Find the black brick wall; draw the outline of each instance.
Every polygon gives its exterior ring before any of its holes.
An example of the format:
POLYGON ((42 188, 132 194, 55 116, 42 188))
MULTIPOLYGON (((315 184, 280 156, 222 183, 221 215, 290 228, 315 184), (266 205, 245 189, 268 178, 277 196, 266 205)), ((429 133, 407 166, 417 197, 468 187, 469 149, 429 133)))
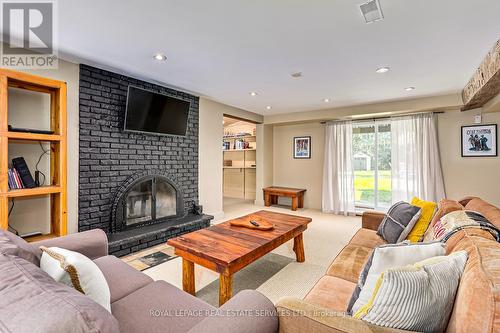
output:
POLYGON ((175 175, 175 181, 183 193, 186 212, 192 209, 193 203, 198 203, 198 142, 199 98, 193 95, 85 65, 80 65, 79 114, 79 231, 100 228, 108 232, 110 224, 111 210, 114 194, 119 186, 135 173, 150 169, 164 170, 166 174, 175 175), (129 84, 190 101, 191 105, 188 122, 187 135, 183 137, 127 133, 122 131, 125 112, 127 91, 129 84))

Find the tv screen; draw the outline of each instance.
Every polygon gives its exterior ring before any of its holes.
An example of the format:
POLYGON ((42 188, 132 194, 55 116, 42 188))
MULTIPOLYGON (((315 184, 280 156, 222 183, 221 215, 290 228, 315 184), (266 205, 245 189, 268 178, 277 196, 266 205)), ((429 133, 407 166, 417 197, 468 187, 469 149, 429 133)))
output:
POLYGON ((135 87, 129 86, 128 90, 124 130, 134 132, 143 132, 166 135, 172 135, 185 136, 186 132, 190 103, 186 101, 135 87))

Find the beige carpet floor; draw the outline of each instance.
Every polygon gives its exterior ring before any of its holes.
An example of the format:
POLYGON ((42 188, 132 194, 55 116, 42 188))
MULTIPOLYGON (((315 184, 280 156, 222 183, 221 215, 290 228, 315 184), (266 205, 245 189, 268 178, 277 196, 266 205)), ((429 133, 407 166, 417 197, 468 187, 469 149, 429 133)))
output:
MULTIPOLYGON (((361 226, 360 217, 348 217, 324 214, 317 210, 309 209, 303 209, 293 212, 286 206, 263 207, 254 205, 252 201, 225 199, 224 204, 225 217, 213 222, 218 223, 263 209, 297 215, 311 217, 312 221, 304 234, 304 240, 306 260, 303 264, 295 262, 295 254, 292 249, 293 240, 275 249, 272 253, 280 256, 264 259, 262 263, 257 262, 252 266, 235 276, 234 285, 236 286, 235 291, 243 289, 255 289, 261 292, 276 303, 280 298, 285 296, 304 297, 321 276, 323 276, 330 263, 354 234, 361 226), (278 260, 281 265, 272 265, 278 260), (285 260, 279 259, 281 255, 285 260), (256 279, 251 279, 253 274, 256 279), (272 260, 267 264, 266 260, 272 260)), ((182 272, 181 258, 173 257, 164 262, 152 267, 148 266, 148 261, 140 258, 162 250, 164 254, 172 255, 171 250, 163 246, 143 251, 122 259, 156 280, 164 280, 182 289, 182 272)), ((217 290, 218 274, 200 266, 196 265, 195 270, 196 289, 199 297, 211 303, 215 302, 215 295, 217 290)))

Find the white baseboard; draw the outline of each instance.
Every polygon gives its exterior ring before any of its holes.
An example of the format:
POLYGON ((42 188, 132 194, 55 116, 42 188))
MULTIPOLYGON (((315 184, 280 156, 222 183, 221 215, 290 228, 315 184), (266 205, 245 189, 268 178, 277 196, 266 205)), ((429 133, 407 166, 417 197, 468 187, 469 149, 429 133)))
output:
POLYGON ((218 222, 216 221, 222 219, 226 216, 225 215, 224 211, 218 211, 220 212, 212 213, 205 213, 213 216, 214 216, 214 220, 211 221, 213 222, 218 222))

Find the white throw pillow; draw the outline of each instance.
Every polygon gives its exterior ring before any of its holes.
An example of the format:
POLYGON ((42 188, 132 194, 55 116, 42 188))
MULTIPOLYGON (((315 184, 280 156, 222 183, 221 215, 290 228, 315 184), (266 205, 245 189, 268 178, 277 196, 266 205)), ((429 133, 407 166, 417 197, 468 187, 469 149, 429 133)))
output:
POLYGON ((467 251, 459 251, 446 256, 440 256, 427 259, 408 266, 388 269, 379 276, 376 288, 371 296, 370 300, 354 314, 354 318, 361 319, 376 325, 412 331, 427 332, 444 332, 453 308, 456 292, 467 261, 467 251))
POLYGON ((39 247, 42 251, 42 255, 40 263, 40 268, 48 274, 55 280, 59 282, 74 288, 87 296, 110 312, 111 312, 110 297, 110 291, 106 279, 96 264, 92 260, 80 253, 56 247, 39 247))
POLYGON ((352 308, 351 313, 356 313, 360 307, 367 303, 372 295, 379 277, 381 273, 391 268, 409 265, 425 259, 437 256, 441 256, 445 254, 445 245, 440 242, 435 242, 431 243, 404 243, 384 245, 375 248, 372 257, 371 265, 366 275, 366 279, 361 288, 359 295, 352 308))

